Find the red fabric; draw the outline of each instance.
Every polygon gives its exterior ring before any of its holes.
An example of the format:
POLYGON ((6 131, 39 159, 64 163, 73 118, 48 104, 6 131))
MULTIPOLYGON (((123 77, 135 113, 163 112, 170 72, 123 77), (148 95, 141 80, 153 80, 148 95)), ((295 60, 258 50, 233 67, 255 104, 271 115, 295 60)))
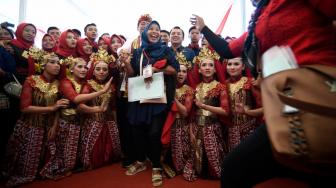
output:
POLYGON ((248 33, 246 32, 244 33, 240 36, 240 37, 236 39, 231 41, 229 44, 230 51, 231 51, 234 56, 234 57, 238 57, 241 56, 244 44, 245 41, 248 33))
POLYGON ((73 85, 71 81, 65 78, 66 79, 61 80, 60 84, 59 89, 63 96, 73 102, 76 96, 77 97, 79 95, 75 90, 73 85))
POLYGON ((170 142, 171 134, 171 128, 173 124, 175 121, 176 116, 178 109, 177 111, 177 106, 175 102, 172 105, 171 109, 168 114, 166 121, 163 127, 161 138, 161 143, 164 145, 168 145, 170 142))
POLYGON ((94 145, 92 152, 92 164, 91 162, 92 168, 97 168, 102 166, 105 164, 106 164, 112 160, 113 155, 113 145, 109 131, 106 125, 105 124, 102 128, 102 129, 99 136, 94 145))
POLYGON ((161 59, 163 60, 159 60, 154 63, 153 67, 157 68, 158 69, 163 69, 167 64, 167 60, 165 59, 161 59))
POLYGON ((36 74, 35 73, 35 60, 30 56, 28 56, 28 76, 36 74))
POLYGON ((226 23, 228 17, 230 13, 233 3, 232 1, 231 4, 224 16, 220 24, 215 33, 217 34, 221 34, 223 30, 226 23))
POLYGON ((86 41, 90 43, 91 44, 89 40, 90 39, 84 38, 77 40, 77 44, 76 49, 78 56, 82 58, 87 62, 89 62, 90 58, 90 55, 92 54, 87 54, 85 53, 83 48, 84 46, 84 42, 86 41))
POLYGON ((228 116, 219 116, 219 120, 225 125, 227 126, 231 126, 232 125, 231 120, 229 116, 230 116, 230 104, 229 99, 228 88, 223 84, 221 84, 220 90, 221 88, 220 95, 220 107, 225 110, 226 113, 227 111, 228 116))
POLYGON ((27 23, 22 23, 20 24, 19 24, 15 32, 16 39, 12 39, 11 41, 11 45, 12 44, 17 47, 23 49, 28 49, 32 46, 34 45, 34 41, 32 42, 26 41, 23 37, 23 31, 26 26, 29 25, 33 26, 35 29, 36 32, 36 28, 33 24, 27 23))
POLYGON ((91 47, 92 45, 94 49, 98 49, 98 43, 94 41, 88 40, 91 45, 91 47))
MULTIPOLYGON (((336 0, 295 0, 272 0, 265 8, 258 19, 255 31, 256 36, 259 40, 260 44, 260 54, 263 54, 266 50, 275 45, 287 45, 291 47, 299 65, 316 64, 316 63, 321 64, 335 66, 336 64, 336 44, 335 40, 336 32, 332 25, 332 20, 336 20, 336 13, 335 9, 336 5, 336 0)), ((235 56, 239 56, 242 51, 243 44, 242 41, 247 37, 236 39, 240 41, 233 41, 229 43, 229 47, 235 56)))
POLYGON ((193 68, 189 70, 188 69, 187 76, 187 81, 188 85, 194 89, 195 89, 200 82, 201 82, 200 79, 199 72, 199 68, 197 64, 194 64, 193 68))
POLYGON ((70 56, 77 57, 76 50, 76 48, 70 48, 67 44, 66 40, 67 36, 68 33, 72 33, 74 34, 72 30, 69 29, 63 32, 62 33, 59 39, 59 45, 57 49, 56 54, 58 54, 64 57, 68 57, 70 56))
POLYGON ((55 41, 55 40, 51 35, 47 34, 45 34, 42 39, 42 48, 44 51, 51 52, 56 52, 57 48, 57 41, 55 41), (55 43, 55 45, 52 49, 48 49, 43 46, 43 41, 45 37, 50 37, 52 41, 53 40, 55 43))
POLYGON ((122 46, 125 42, 123 39, 123 38, 116 34, 113 34, 110 39, 109 43, 107 44, 111 44, 112 39, 115 38, 119 39, 119 40, 122 46))
POLYGON ((214 62, 216 73, 217 81, 219 81, 221 83, 225 84, 226 80, 226 71, 225 73, 222 67, 223 67, 223 64, 218 61, 216 61, 214 62))
POLYGON ((32 86, 34 82, 31 76, 29 78, 28 76, 24 83, 22 87, 22 90, 20 98, 20 109, 23 109, 28 107, 32 105, 32 101, 33 95, 32 97, 33 92, 33 88, 32 86))

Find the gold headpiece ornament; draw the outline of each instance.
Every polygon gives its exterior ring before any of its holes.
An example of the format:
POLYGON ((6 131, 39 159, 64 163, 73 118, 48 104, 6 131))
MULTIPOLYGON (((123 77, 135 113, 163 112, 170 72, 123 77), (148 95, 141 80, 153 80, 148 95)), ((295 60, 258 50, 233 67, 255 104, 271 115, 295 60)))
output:
POLYGON ((60 62, 61 65, 66 65, 68 69, 71 69, 75 66, 76 62, 75 58, 71 56, 68 57, 64 59, 61 59, 60 62))
POLYGON ((53 53, 48 53, 46 52, 41 58, 40 60, 35 63, 35 72, 39 73, 43 73, 42 72, 44 68, 45 64, 49 62, 51 58, 55 58, 55 57, 59 60, 58 56, 55 53, 51 52, 53 53))
POLYGON ((200 52, 198 56, 195 57, 193 61, 195 62, 193 63, 199 64, 203 61, 201 60, 207 59, 211 59, 215 61, 220 59, 220 56, 213 50, 208 49, 210 48, 204 47, 203 47, 200 52))
POLYGON ((43 55, 45 55, 48 53, 43 50, 33 46, 34 47, 30 47, 28 53, 28 55, 34 59, 34 60, 38 61, 42 59, 43 55))
POLYGON ((109 55, 107 51, 104 49, 99 49, 98 52, 94 53, 92 53, 90 57, 90 61, 94 64, 98 62, 102 61, 108 64, 112 62, 115 62, 116 60, 114 56, 113 55, 109 55))
POLYGON ((45 62, 43 57, 48 54, 47 52, 43 50, 33 46, 34 47, 29 48, 28 52, 28 56, 31 57, 34 61, 34 66, 35 66, 34 68, 36 73, 41 73, 43 70, 43 68, 46 62, 45 62))
POLYGON ((189 60, 188 62, 184 54, 182 53, 184 52, 177 52, 176 54, 176 58, 180 65, 182 65, 186 66, 187 69, 191 69, 192 67, 191 63, 189 60))
POLYGON ((79 62, 87 62, 84 59, 80 58, 75 58, 71 56, 68 57, 64 59, 60 60, 60 64, 62 65, 66 65, 67 69, 66 67, 66 75, 69 77, 71 77, 71 72, 70 70, 74 68, 75 65, 79 62))

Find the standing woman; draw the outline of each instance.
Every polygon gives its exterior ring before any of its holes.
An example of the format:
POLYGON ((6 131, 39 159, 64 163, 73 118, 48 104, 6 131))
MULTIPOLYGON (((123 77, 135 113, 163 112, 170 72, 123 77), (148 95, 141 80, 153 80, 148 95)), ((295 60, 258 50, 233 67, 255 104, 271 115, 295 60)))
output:
MULTIPOLYGON (((112 88, 104 94, 99 96, 84 104, 80 104, 78 108, 79 112, 88 114, 83 124, 81 137, 80 150, 81 148, 80 157, 81 161, 85 169, 91 169, 99 167, 120 159, 121 153, 119 135, 116 119, 116 91, 113 85, 112 88)), ((91 58, 92 65, 90 69, 93 69, 93 75, 87 75, 91 78, 88 82, 88 88, 81 93, 88 93, 97 92, 103 89, 105 84, 109 79, 109 71, 108 64, 111 63, 112 58, 108 55, 106 51, 98 50, 91 58)))
POLYGON ((77 41, 75 38, 75 35, 73 31, 69 29, 63 32, 62 33, 59 39, 59 45, 56 51, 56 54, 61 58, 59 59, 64 59, 71 56, 73 57, 77 57, 76 49, 77 41))
POLYGON ((42 177, 53 179, 59 179, 65 176, 69 176, 74 168, 75 166, 77 155, 77 149, 80 133, 80 118, 77 114, 76 109, 78 104, 91 100, 107 92, 110 87, 111 81, 110 81, 104 86, 102 90, 88 94, 81 94, 84 87, 87 87, 86 83, 87 63, 81 58, 67 58, 64 62, 67 66, 69 70, 67 77, 60 81, 60 91, 62 96, 70 101, 69 108, 63 109, 61 110, 58 124, 58 131, 53 151, 51 149, 51 157, 50 159, 43 168, 40 173, 42 177))
POLYGON ((222 161, 226 152, 225 133, 224 128, 220 121, 224 116, 228 116, 229 109, 227 92, 226 90, 226 86, 216 80, 216 74, 215 63, 219 61, 219 56, 214 52, 207 48, 202 48, 198 56, 196 56, 196 62, 199 67, 199 72, 201 76, 201 83, 197 85, 195 93, 196 116, 191 135, 192 153, 185 166, 183 175, 186 180, 191 181, 195 180, 199 176, 214 178, 219 178, 221 173, 221 167, 222 161))
POLYGON ((54 54, 49 54, 44 56, 41 65, 44 69, 42 75, 34 75, 27 78, 23 86, 23 90, 21 96, 21 110, 22 114, 15 127, 13 135, 9 141, 7 154, 8 160, 8 172, 9 179, 6 186, 16 186, 33 181, 38 171, 39 165, 42 163, 41 158, 43 156, 44 146, 47 139, 51 139, 55 134, 55 129, 57 125, 56 111, 60 108, 64 108, 68 106, 69 102, 67 99, 59 99, 59 82, 56 78, 60 71, 60 67, 59 58, 54 54))
POLYGON ((50 35, 49 34, 45 34, 42 39, 42 49, 47 52, 56 52, 57 48, 56 44, 56 40, 50 35))
POLYGON ((256 89, 253 85, 253 79, 245 74, 246 68, 242 61, 240 57, 232 59, 229 59, 226 65, 226 71, 228 75, 227 84, 230 102, 230 116, 232 124, 228 128, 228 150, 231 151, 244 139, 248 136, 253 133, 255 129, 259 126, 261 118, 257 118, 263 115, 261 104, 261 99, 260 90, 256 89))
MULTIPOLYGON (((22 23, 20 24, 19 24, 15 32, 16 39, 12 39, 9 45, 10 45, 12 50, 13 50, 13 55, 15 62, 15 71, 16 69, 15 75, 18 80, 22 85, 26 79, 27 78, 29 69, 28 64, 28 56, 29 58, 28 52, 30 48, 34 45, 34 41, 36 36, 36 28, 33 24, 29 23, 22 23)), ((10 110, 11 112, 9 118, 10 119, 14 121, 10 122, 12 128, 20 116, 20 99, 16 97, 11 96, 9 97, 10 105, 10 110)), ((14 81, 13 77, 11 81, 14 81)))
POLYGON ((16 39, 13 39, 10 43, 14 51, 14 56, 16 63, 16 76, 20 83, 22 84, 25 80, 28 75, 28 54, 29 48, 33 46, 36 35, 36 28, 33 24, 29 23, 23 23, 19 24, 16 31, 15 32, 16 39))
POLYGON ((78 56, 79 57, 83 59, 88 63, 89 63, 91 54, 93 53, 93 47, 89 41, 89 40, 90 39, 85 38, 77 40, 77 44, 76 48, 78 56))
MULTIPOLYGON (((146 151, 149 151, 150 159, 152 163, 152 180, 153 186, 158 186, 162 185, 162 171, 160 163, 161 147, 160 139, 163 125, 165 121, 167 113, 174 98, 176 83, 176 74, 179 69, 179 66, 172 52, 167 46, 162 45, 160 38, 160 24, 156 21, 152 21, 141 34, 141 47, 135 51, 131 60, 129 56, 125 62, 129 76, 135 76, 140 75, 140 64, 142 64, 143 68, 148 65, 152 65, 152 73, 163 72, 164 76, 166 96, 167 98, 167 103, 156 104, 135 102, 129 103, 128 116, 133 129, 135 143, 137 156, 137 161, 130 166, 126 172, 126 175, 134 175, 141 171, 145 170, 146 166, 145 162, 146 158, 146 151), (146 140, 150 143, 146 145, 146 140), (144 60, 141 63, 140 60, 144 60)), ((124 62, 123 57, 122 57, 120 62, 124 62)), ((151 81, 146 79, 145 78, 145 82, 151 81)))

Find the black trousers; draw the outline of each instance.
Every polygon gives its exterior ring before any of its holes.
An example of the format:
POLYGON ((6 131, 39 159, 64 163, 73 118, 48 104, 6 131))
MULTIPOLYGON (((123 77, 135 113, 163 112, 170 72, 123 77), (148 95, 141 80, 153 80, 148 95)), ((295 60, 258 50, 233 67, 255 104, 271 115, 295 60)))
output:
POLYGON ((254 133, 243 141, 231 152, 227 156, 224 160, 222 168, 221 183, 221 188, 249 188, 259 183, 276 177, 291 178, 306 182, 312 187, 336 187, 335 181, 331 181, 333 177, 323 177, 311 174, 295 171, 276 162, 273 156, 270 142, 266 128, 266 125, 262 125, 256 129, 254 133))
POLYGON ((132 127, 128 121, 127 115, 128 111, 128 102, 127 98, 122 97, 117 99, 117 117, 119 132, 121 145, 121 149, 124 155, 124 160, 129 162, 130 163, 134 162, 136 157, 135 152, 134 142, 132 130, 132 127))
POLYGON ((161 150, 161 139, 162 129, 166 119, 167 113, 168 112, 164 111, 156 115, 152 118, 152 123, 148 124, 133 125, 133 134, 135 142, 136 149, 137 155, 136 153, 137 159, 138 161, 142 162, 146 160, 146 156, 150 155, 150 159, 152 163, 152 167, 155 168, 160 168, 161 166, 160 162, 161 150))

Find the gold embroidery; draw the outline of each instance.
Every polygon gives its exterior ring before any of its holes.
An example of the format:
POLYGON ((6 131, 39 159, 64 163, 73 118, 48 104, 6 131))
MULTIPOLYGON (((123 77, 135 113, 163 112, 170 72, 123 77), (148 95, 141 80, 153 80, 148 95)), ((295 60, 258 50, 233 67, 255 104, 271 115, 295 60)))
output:
POLYGON ((139 37, 135 39, 134 39, 131 46, 132 46, 132 49, 136 49, 140 47, 140 37, 139 37))
POLYGON ((184 85, 181 87, 176 89, 176 94, 175 92, 176 98, 180 99, 187 91, 187 90, 191 90, 191 88, 189 86, 185 85, 184 85))
MULTIPOLYGON (((206 100, 206 96, 209 94, 207 93, 217 87, 217 85, 219 82, 215 80, 211 81, 213 82, 207 83, 203 83, 203 82, 197 86, 196 91, 196 93, 195 98, 199 101, 205 104, 207 104, 206 100)), ((207 116, 211 116, 212 114, 211 112, 203 109, 198 109, 197 112, 198 115, 207 116)))
POLYGON ((72 76, 70 77, 69 75, 68 78, 72 83, 75 89, 76 93, 80 94, 79 93, 81 92, 82 86, 82 85, 76 82, 72 76))
POLYGON ((248 80, 247 77, 242 77, 238 82, 234 83, 229 83, 229 93, 230 97, 234 97, 237 92, 242 89, 244 85, 247 81, 248 80))
POLYGON ((35 87, 39 89, 41 92, 46 93, 50 95, 58 93, 58 89, 59 81, 57 80, 53 81, 55 82, 49 83, 48 83, 41 79, 40 76, 36 75, 32 76, 32 78, 35 82, 35 87))
POLYGON ((211 81, 213 82, 207 83, 203 83, 203 82, 197 86, 196 91, 196 96, 195 94, 196 99, 202 102, 204 102, 208 92, 213 89, 216 88, 216 87, 219 82, 215 80, 211 81))
MULTIPOLYGON (((103 84, 100 84, 93 80, 89 80, 88 83, 91 87, 93 90, 98 91, 102 90, 104 86, 103 84)), ((101 97, 103 102, 105 100, 109 100, 110 97, 111 99, 111 92, 107 92, 103 94, 98 97, 101 97)))

